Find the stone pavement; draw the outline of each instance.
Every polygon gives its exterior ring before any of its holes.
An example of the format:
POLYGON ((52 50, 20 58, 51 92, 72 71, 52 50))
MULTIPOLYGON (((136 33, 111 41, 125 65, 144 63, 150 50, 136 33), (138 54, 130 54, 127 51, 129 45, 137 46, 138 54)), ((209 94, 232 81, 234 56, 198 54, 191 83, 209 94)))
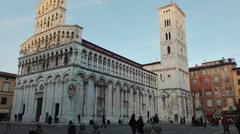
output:
MULTIPOLYGON (((184 126, 183 125, 175 124, 162 123, 161 125, 163 129, 162 134, 223 134, 222 127, 209 127, 205 128, 197 127, 193 127, 188 125, 184 126)), ((106 128, 107 129, 102 129, 102 134, 131 134, 131 131, 128 125, 111 125, 106 128)), ((58 125, 48 126, 47 124, 43 124, 43 134, 67 134, 67 126, 65 125, 58 125)), ((14 123, 16 124, 11 124, 12 131, 13 133, 11 134, 28 134, 28 131, 33 128, 35 128, 36 124, 18 124, 14 123)), ((6 123, 0 123, 0 134, 5 134, 6 126, 7 126, 6 123)), ((238 134, 236 129, 235 127, 231 127, 231 134, 238 134)), ((86 134, 91 134, 92 127, 91 126, 87 126, 87 130, 86 134)))

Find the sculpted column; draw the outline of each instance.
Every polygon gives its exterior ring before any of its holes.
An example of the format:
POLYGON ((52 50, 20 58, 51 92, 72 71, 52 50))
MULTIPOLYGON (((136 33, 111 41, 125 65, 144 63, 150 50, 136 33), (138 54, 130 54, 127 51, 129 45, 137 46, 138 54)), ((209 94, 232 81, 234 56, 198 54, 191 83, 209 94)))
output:
POLYGON ((86 112, 87 106, 87 88, 88 82, 89 81, 85 80, 83 82, 83 97, 82 108, 82 112, 83 122, 87 122, 86 116, 87 116, 86 112))
POLYGON ((23 117, 23 121, 27 121, 26 122, 30 120, 29 117, 28 113, 29 115, 29 104, 28 106, 29 102, 29 99, 30 85, 28 85, 24 87, 26 88, 23 90, 25 90, 24 99, 25 108, 23 117))
POLYGON ((56 90, 56 83, 54 80, 52 83, 52 93, 53 93, 51 97, 52 97, 51 109, 51 113, 50 114, 55 116, 55 112, 56 112, 54 108, 55 108, 55 104, 56 102, 55 98, 56 90))
POLYGON ((180 95, 176 95, 177 99, 176 97, 177 102, 174 103, 177 103, 173 105, 177 105, 176 108, 178 109, 173 109, 177 111, 173 113, 175 113, 178 115, 178 120, 181 116, 182 118, 182 108, 181 107, 182 103, 182 99, 180 95), (178 113, 176 113, 176 112, 177 112, 178 113))
POLYGON ((34 112, 34 107, 35 93, 36 85, 34 84, 32 85, 31 86, 29 94, 29 105, 28 103, 29 107, 29 115, 28 113, 29 117, 29 121, 35 121, 34 112))
POLYGON ((136 95, 135 108, 135 112, 138 117, 140 115, 139 106, 139 90, 137 90, 136 95))
POLYGON ((118 119, 120 116, 120 103, 121 105, 120 101, 121 103, 120 96, 120 86, 117 86, 116 89, 116 99, 115 97, 116 101, 116 115, 118 119))
POLYGON ((151 116, 155 115, 154 114, 154 95, 152 93, 150 99, 151 97, 151 116))
POLYGON ((143 116, 147 117, 146 106, 146 94, 144 90, 143 94, 142 98, 143 96, 143 102, 141 103, 145 104, 143 106, 143 116))
POLYGON ((137 93, 135 89, 133 89, 132 94, 133 92, 132 96, 133 94, 133 100, 132 104, 133 112, 131 113, 136 114, 136 93, 137 93))
POLYGON ((82 77, 78 77, 78 82, 77 87, 76 98, 77 96, 76 101, 76 112, 77 116, 79 113, 82 117, 83 113, 82 111, 84 104, 83 106, 84 96, 84 81, 82 77))
POLYGON ((41 115, 40 118, 40 122, 44 122, 44 119, 45 115, 44 117, 45 113, 46 104, 47 96, 47 84, 46 83, 42 84, 44 85, 43 96, 42 109, 41 115))
POLYGON ((101 84, 96 82, 94 85, 95 85, 94 88, 95 86, 94 91, 94 96, 93 101, 94 99, 93 106, 93 113, 94 111, 93 116, 95 121, 97 121, 98 109, 98 97, 100 97, 100 95, 99 91, 101 91, 100 87, 101 88, 103 87, 100 85, 101 84))
POLYGON ((116 89, 117 88, 113 87, 112 94, 112 117, 116 117, 116 89))
POLYGON ((113 89, 112 91, 113 85, 109 83, 107 87, 108 87, 107 89, 107 93, 106 97, 107 95, 106 99, 107 97, 106 102, 107 106, 106 104, 107 108, 105 109, 107 109, 106 112, 107 110, 106 115, 107 118, 112 118, 112 107, 113 109, 112 105, 113 101, 112 103, 113 94, 112 93, 113 89))
POLYGON ((139 94, 139 115, 142 115, 142 91, 140 91, 139 94))
POLYGON ((123 89, 121 89, 120 94, 120 110, 121 108, 120 112, 121 120, 123 118, 125 113, 124 112, 125 107, 124 106, 124 93, 123 89))
POLYGON ((146 114, 149 110, 150 113, 149 102, 149 92, 147 92, 146 99, 146 114))
POLYGON ((64 112, 64 108, 66 105, 64 103, 65 98, 64 100, 64 98, 66 95, 64 91, 64 81, 60 81, 58 85, 60 86, 58 86, 61 93, 60 96, 61 94, 61 98, 59 98, 61 103, 60 106, 60 115, 62 119, 63 121, 64 119, 64 114, 63 110, 64 112))
POLYGON ((76 85, 73 79, 71 81, 70 79, 69 86, 68 84, 66 89, 67 91, 67 95, 66 100, 67 98, 66 102, 67 100, 67 111, 66 109, 67 113, 66 113, 67 115, 68 122, 69 120, 76 121, 77 121, 76 116, 77 118, 77 115, 75 111, 76 111, 75 107, 76 103, 76 97, 77 99, 76 92, 76 85))
POLYGON ((93 79, 89 79, 88 81, 87 90, 86 89, 87 95, 85 96, 87 96, 86 100, 87 100, 86 104, 87 104, 86 108, 86 112, 88 119, 89 120, 93 119, 93 115, 95 114, 95 103, 97 98, 95 98, 96 96, 97 90, 95 82, 93 79))
POLYGON ((133 92, 133 91, 131 87, 128 89, 128 117, 130 118, 133 113, 133 109, 132 104, 133 106, 132 102, 133 104, 133 94, 132 96, 133 92))
POLYGON ((11 121, 14 121, 14 115, 19 113, 19 110, 18 110, 20 106, 20 102, 19 104, 20 100, 19 101, 20 92, 20 87, 18 86, 16 86, 14 92, 15 90, 13 98, 13 104, 12 108, 13 106, 11 116, 11 121))
POLYGON ((50 82, 46 85, 46 88, 49 89, 45 92, 47 92, 46 95, 46 109, 44 114, 45 116, 46 112, 50 113, 48 114, 52 116, 53 114, 52 109, 53 103, 53 99, 55 99, 51 96, 53 96, 53 84, 54 83, 50 82))

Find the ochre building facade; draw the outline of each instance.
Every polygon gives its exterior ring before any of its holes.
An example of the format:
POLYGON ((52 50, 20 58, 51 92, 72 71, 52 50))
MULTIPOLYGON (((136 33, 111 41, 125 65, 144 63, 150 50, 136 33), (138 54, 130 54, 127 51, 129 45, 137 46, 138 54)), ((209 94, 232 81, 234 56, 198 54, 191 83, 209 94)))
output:
POLYGON ((12 109, 13 97, 15 86, 16 79, 17 75, 12 73, 2 72, 0 72, 0 121, 8 121, 10 118, 11 113, 12 109))
POLYGON ((236 105, 237 101, 236 100, 234 84, 234 80, 232 72, 232 69, 236 67, 236 61, 235 63, 233 59, 224 59, 220 60, 214 61, 202 63, 202 64, 203 65, 190 68, 190 80, 191 84, 190 85, 193 98, 194 109, 194 113, 196 116, 200 115, 199 113, 203 112, 204 116, 210 115, 214 115, 219 116, 225 111, 231 111, 236 109, 236 105))

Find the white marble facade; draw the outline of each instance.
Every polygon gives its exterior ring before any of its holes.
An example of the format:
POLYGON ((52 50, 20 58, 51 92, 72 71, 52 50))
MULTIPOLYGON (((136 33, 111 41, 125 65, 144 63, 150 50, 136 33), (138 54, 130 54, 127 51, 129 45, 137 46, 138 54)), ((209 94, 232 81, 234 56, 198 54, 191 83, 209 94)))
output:
POLYGON ((158 95, 159 99, 158 101, 160 119, 167 121, 171 120, 179 123, 180 119, 185 117, 186 121, 190 121, 193 114, 192 103, 192 99, 190 91, 189 74, 188 66, 187 47, 186 41, 185 22, 185 15, 183 11, 179 7, 175 2, 170 4, 163 7, 159 8, 160 20, 160 34, 161 62, 156 62, 144 65, 144 68, 157 74, 158 80, 158 95))
MULTIPOLYGON (((57 69, 50 69, 43 72, 36 72, 35 74, 19 76, 16 82, 18 82, 15 93, 13 111, 13 115, 25 111, 23 118, 23 122, 31 122, 38 121, 43 122, 45 118, 45 114, 48 112, 53 118, 58 117, 60 122, 67 122, 70 120, 77 121, 77 115, 81 114, 81 120, 84 122, 88 122, 92 119, 96 121, 100 121, 103 114, 106 116, 106 119, 116 123, 120 118, 123 122, 129 120, 131 114, 135 113, 137 116, 142 115, 146 121, 147 115, 147 111, 150 111, 150 117, 157 113, 156 98, 156 83, 150 83, 148 79, 137 79, 135 75, 129 76, 133 73, 128 74, 123 71, 121 75, 119 71, 108 68, 104 71, 103 68, 94 70, 94 66, 85 64, 78 64, 61 66, 57 69), (42 106, 40 115, 37 112, 38 99, 42 99, 42 106), (56 106, 59 105, 58 111, 56 111, 56 106)), ((153 76, 156 76, 150 73, 146 75, 153 76)), ((96 68, 101 65, 99 63, 96 68)))
MULTIPOLYGON (((162 120, 177 120, 181 117, 185 116, 187 118, 191 117, 192 113, 191 108, 191 98, 189 90, 188 74, 187 65, 186 46, 182 42, 177 45, 183 44, 181 49, 182 55, 177 57, 176 53, 172 55, 165 55, 167 50, 164 47, 172 44, 172 51, 178 50, 173 44, 179 40, 169 42, 161 41, 161 45, 162 63, 142 65, 98 46, 86 40, 82 39, 82 30, 84 29, 77 25, 65 25, 66 0, 42 0, 37 9, 36 26, 35 34, 21 45, 17 83, 14 95, 14 100, 11 120, 14 120, 14 115, 23 114, 23 122, 44 122, 47 113, 55 119, 58 118, 60 122, 67 122, 70 120, 77 122, 77 115, 81 114, 81 121, 87 123, 91 120, 100 121, 103 115, 112 122, 117 122, 120 120, 126 123, 130 118, 131 114, 136 114, 136 116, 143 116, 144 120, 147 120, 147 113, 151 117, 158 114, 162 120)), ((169 28, 161 28, 161 36, 164 29, 169 31, 169 28)), ((177 6, 171 4, 170 7, 176 8, 177 6)), ((169 15, 175 17, 174 15, 169 15)))
POLYGON ((129 120, 131 114, 142 115, 146 121, 148 110, 150 117, 157 113, 156 93, 157 83, 156 84, 157 75, 149 71, 143 69, 142 65, 100 47, 92 43, 82 39, 82 28, 77 25, 65 25, 66 0, 42 0, 37 9, 36 26, 35 34, 21 45, 21 56, 19 59, 19 69, 16 88, 14 95, 14 100, 12 116, 12 121, 15 114, 23 114, 22 122, 33 122, 37 121, 44 122, 47 113, 52 116, 54 120, 58 118, 60 122, 77 121, 77 115, 81 114, 81 122, 88 122, 91 120, 100 121, 103 115, 112 122, 118 122, 119 119, 124 122, 129 120))

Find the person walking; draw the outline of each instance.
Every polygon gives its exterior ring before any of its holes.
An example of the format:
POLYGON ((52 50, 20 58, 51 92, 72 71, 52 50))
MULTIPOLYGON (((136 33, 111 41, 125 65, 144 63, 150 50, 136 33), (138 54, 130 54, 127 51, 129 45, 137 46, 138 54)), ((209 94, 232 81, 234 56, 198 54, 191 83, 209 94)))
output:
POLYGON ((50 127, 52 123, 52 118, 50 114, 49 116, 48 119, 48 123, 50 127))
POLYGON ((201 115, 200 117, 200 125, 202 128, 203 124, 203 119, 201 115))
POLYGON ((137 124, 136 120, 135 119, 135 114, 132 114, 131 118, 129 122, 129 126, 131 127, 132 133, 132 134, 136 134, 137 124))
POLYGON ((238 115, 237 117, 236 115, 235 125, 237 129, 239 134, 240 134, 240 115, 238 115))
POLYGON ((144 132, 143 130, 144 124, 142 117, 143 116, 139 116, 139 120, 138 118, 136 125, 137 123, 137 131, 141 134, 145 133, 144 132))
POLYGON ((183 120, 183 125, 185 125, 186 121, 185 117, 184 115, 182 122, 183 120))
POLYGON ((47 123, 48 121, 49 114, 50 113, 46 112, 45 117, 45 121, 43 122, 47 123))
POLYGON ((229 124, 229 119, 227 117, 223 117, 222 126, 223 124, 224 134, 226 132, 230 133, 229 124))
POLYGON ((180 124, 183 124, 183 118, 181 116, 180 120, 180 124))
POLYGON ((76 134, 76 128, 73 122, 70 120, 68 123, 68 134, 76 134))
POLYGON ((78 114, 77 117, 79 125, 81 122, 81 114, 78 114))
POLYGON ((16 121, 17 123, 17 118, 18 118, 16 113, 14 116, 15 123, 16 121))
POLYGON ((102 129, 103 127, 106 128, 106 119, 104 114, 102 117, 102 129))

